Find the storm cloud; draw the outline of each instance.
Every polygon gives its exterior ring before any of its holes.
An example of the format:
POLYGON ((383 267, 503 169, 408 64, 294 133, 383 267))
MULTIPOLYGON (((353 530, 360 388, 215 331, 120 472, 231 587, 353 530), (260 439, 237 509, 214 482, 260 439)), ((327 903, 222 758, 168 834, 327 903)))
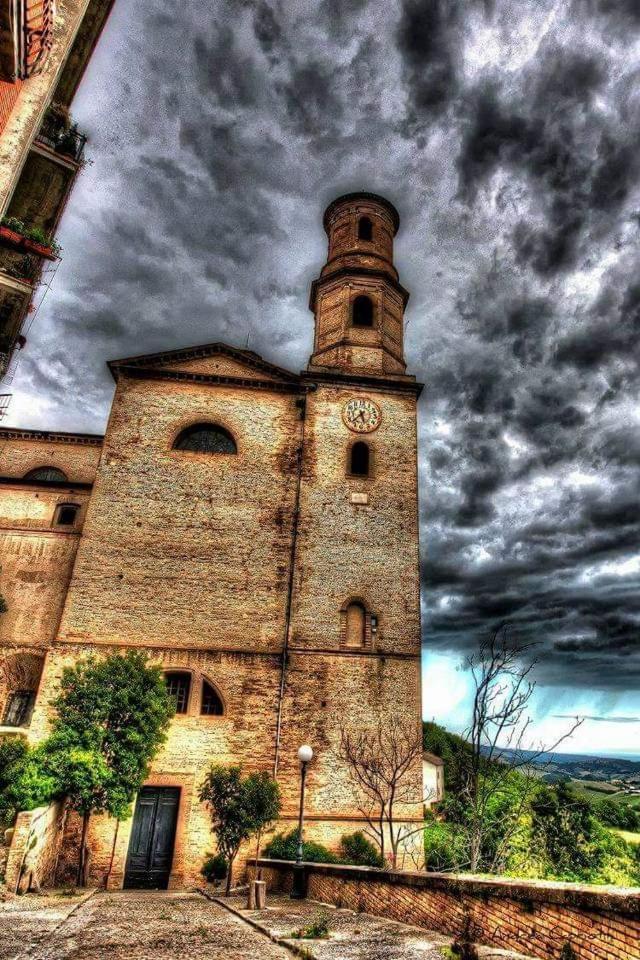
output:
POLYGON ((81 175, 62 224, 63 262, 34 319, 15 379, 11 422, 25 426, 103 430, 112 388, 103 366, 106 359, 221 339, 296 369, 305 365, 312 345, 312 317, 306 308, 308 287, 326 255, 320 215, 328 200, 352 188, 379 191, 397 204, 403 221, 395 251, 402 282, 412 291, 405 324, 408 366, 426 385, 420 407, 424 644, 431 650, 465 655, 489 631, 508 621, 513 636, 535 644, 543 684, 615 694, 640 685, 640 425, 638 353, 640 326, 640 168, 639 7, 620 0, 405 0, 395 6, 376 0, 289 4, 256 0, 175 5, 167 0, 134 5, 118 0, 74 108, 94 162, 81 175))

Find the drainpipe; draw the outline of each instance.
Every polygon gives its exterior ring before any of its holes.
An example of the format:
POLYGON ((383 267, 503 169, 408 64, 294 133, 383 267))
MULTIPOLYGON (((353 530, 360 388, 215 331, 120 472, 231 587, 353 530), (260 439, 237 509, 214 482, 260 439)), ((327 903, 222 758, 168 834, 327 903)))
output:
POLYGON ((296 404, 300 410, 301 429, 299 445, 296 454, 296 486, 292 525, 285 622, 277 713, 274 766, 273 771, 273 778, 277 779, 280 754, 283 702, 285 688, 291 627, 293 597, 295 581, 295 569, 300 512, 300 500, 302 473, 304 454, 307 394, 317 389, 316 384, 310 384, 303 395, 297 399, 296 404))

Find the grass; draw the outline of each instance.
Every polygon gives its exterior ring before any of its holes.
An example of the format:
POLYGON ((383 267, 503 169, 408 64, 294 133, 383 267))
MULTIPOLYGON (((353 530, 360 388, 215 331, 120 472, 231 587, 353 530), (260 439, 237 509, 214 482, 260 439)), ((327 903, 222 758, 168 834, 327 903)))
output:
POLYGON ((640 833, 625 830, 617 829, 612 829, 612 831, 620 836, 625 840, 631 844, 640 845, 640 833))
POLYGON ((617 793, 620 788, 605 781, 572 780, 570 785, 587 793, 600 794, 610 794, 617 793))
POLYGON ((624 804, 636 808, 640 808, 640 795, 633 795, 620 792, 619 788, 605 782, 572 780, 571 784, 577 791, 584 794, 590 799, 601 800, 606 798, 617 803, 624 804))
POLYGON ((306 928, 300 928, 292 932, 291 939, 327 939, 329 935, 329 918, 326 914, 322 913, 316 916, 306 928))

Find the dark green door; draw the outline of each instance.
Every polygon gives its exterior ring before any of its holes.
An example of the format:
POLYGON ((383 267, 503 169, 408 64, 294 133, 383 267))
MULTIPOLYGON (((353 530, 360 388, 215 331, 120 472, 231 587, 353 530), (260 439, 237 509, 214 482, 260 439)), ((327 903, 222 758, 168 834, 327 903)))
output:
POLYGON ((172 864, 179 800, 180 788, 166 787, 143 787, 138 795, 128 852, 124 884, 126 888, 167 889, 172 864))

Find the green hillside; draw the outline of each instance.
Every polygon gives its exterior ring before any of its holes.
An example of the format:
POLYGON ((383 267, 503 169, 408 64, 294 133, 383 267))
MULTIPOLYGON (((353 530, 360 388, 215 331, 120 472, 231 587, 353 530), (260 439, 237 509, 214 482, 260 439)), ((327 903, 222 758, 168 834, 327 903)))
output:
POLYGON ((465 763, 471 755, 471 749, 468 743, 460 736, 450 732, 441 726, 433 722, 423 721, 423 749, 441 758, 444 763, 445 792, 455 794, 460 793, 462 782, 462 775, 465 763))

